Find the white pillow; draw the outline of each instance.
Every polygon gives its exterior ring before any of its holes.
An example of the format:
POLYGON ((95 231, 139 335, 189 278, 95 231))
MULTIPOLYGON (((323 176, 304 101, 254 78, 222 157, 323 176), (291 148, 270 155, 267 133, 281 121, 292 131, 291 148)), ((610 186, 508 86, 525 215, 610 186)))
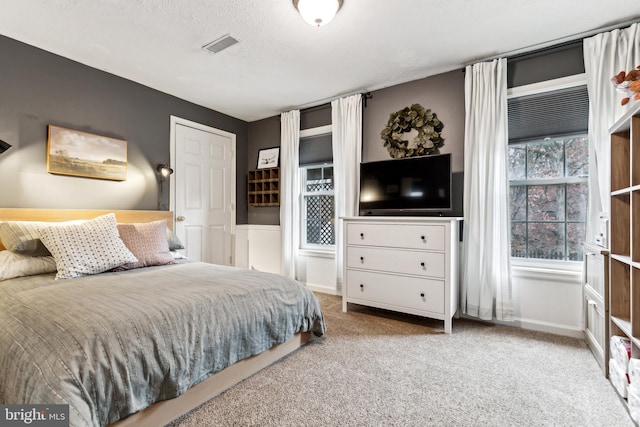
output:
POLYGON ((55 279, 71 278, 100 273, 128 263, 137 262, 138 260, 125 245, 119 236, 115 214, 110 213, 79 224, 52 226, 45 226, 40 228, 40 239, 50 252, 55 260, 58 272, 55 279))
POLYGON ((30 256, 17 254, 7 250, 2 250, 0 253, 0 280, 5 280, 18 277, 42 274, 56 272, 56 261, 50 256, 30 256))

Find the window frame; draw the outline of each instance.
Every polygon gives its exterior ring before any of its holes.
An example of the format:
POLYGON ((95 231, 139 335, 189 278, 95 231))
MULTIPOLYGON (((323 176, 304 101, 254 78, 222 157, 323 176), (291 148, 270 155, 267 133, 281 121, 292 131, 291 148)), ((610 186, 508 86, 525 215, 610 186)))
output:
MULTIPOLYGON (((306 172, 310 169, 333 168, 333 163, 325 163, 327 162, 319 164, 311 164, 300 167, 301 181, 301 190, 300 194, 301 200, 301 211, 300 216, 301 222, 300 231, 300 249, 318 251, 328 251, 335 252, 335 243, 330 245, 325 245, 313 243, 309 243, 307 240, 307 206, 305 202, 306 197, 312 196, 332 196, 335 211, 335 185, 333 190, 307 191, 306 188, 306 172)), ((332 226, 335 236, 335 217, 332 226)))
MULTIPOLYGON (((574 75, 545 81, 511 88, 507 89, 507 99, 522 97, 535 94, 539 94, 579 86, 587 86, 586 72, 574 75)), ((583 264, 583 260, 564 260, 518 257, 510 256, 511 262, 513 267, 528 269, 541 269, 549 268, 560 271, 574 271, 583 264)), ((524 186, 568 184, 588 184, 588 175, 573 177, 514 180, 508 180, 509 189, 513 186, 519 185, 524 186)), ((570 135, 558 135, 548 136, 551 138, 566 138, 572 136, 585 135, 588 139, 588 129, 583 132, 570 135)), ((511 241, 511 226, 512 222, 510 217, 509 227, 511 241)), ((557 223, 567 224, 566 216, 565 212, 565 220, 557 223)), ((567 236, 565 227, 565 248, 567 244, 566 239, 567 236)), ((565 209, 566 211, 566 191, 565 193, 565 209)), ((522 145, 528 141, 522 141, 522 145)), ((509 173, 509 167, 506 172, 509 173)))
MULTIPOLYGON (((309 168, 328 167, 329 166, 333 167, 333 163, 324 162, 322 163, 310 164, 303 166, 298 166, 298 171, 300 178, 300 192, 299 197, 300 213, 300 228, 298 249, 299 253, 305 253, 326 254, 331 255, 335 254, 336 248, 335 244, 331 245, 323 245, 307 243, 306 239, 307 235, 306 222, 307 217, 306 210, 305 195, 329 195, 327 191, 319 192, 306 192, 306 170, 309 168)), ((328 134, 332 134, 332 124, 323 126, 301 130, 299 136, 300 139, 328 134)), ((334 209, 335 207, 335 184, 334 188, 330 195, 334 198, 334 209)), ((335 218, 333 225, 335 234, 335 218)))

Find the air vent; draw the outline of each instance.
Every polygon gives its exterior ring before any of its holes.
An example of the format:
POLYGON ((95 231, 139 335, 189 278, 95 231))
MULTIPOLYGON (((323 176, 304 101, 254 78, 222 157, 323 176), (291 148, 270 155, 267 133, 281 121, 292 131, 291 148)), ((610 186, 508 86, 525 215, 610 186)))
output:
POLYGON ((239 42, 228 34, 202 47, 213 53, 218 53, 227 48, 239 42))

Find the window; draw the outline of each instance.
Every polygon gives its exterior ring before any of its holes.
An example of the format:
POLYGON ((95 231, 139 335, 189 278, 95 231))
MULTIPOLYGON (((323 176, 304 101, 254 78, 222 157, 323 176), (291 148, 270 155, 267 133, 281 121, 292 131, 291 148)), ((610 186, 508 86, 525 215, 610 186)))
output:
POLYGON ((511 241, 511 257, 519 258, 571 261, 581 261, 583 257, 582 244, 585 240, 588 190, 588 97, 585 84, 576 84, 576 78, 558 80, 566 87, 558 89, 558 81, 543 82, 537 90, 526 87, 522 95, 517 95, 519 88, 513 88, 508 103, 509 127, 509 162, 511 241))
POLYGON ((588 167, 588 140, 586 134, 554 138, 548 138, 522 143, 510 144, 509 151, 510 206, 511 220, 511 257, 578 261, 583 259, 581 244, 585 239, 585 233, 588 187, 587 181, 588 167))
POLYGON ((300 130, 299 166, 301 175, 301 191, 300 216, 301 220, 300 237, 300 248, 308 250, 333 251, 335 247, 334 216, 334 192, 332 138, 332 125, 300 130))
POLYGON ((334 219, 335 212, 334 205, 334 190, 333 167, 330 163, 325 165, 307 166, 301 168, 302 176, 301 184, 302 192, 302 211, 301 244, 302 248, 327 248, 335 245, 334 219))

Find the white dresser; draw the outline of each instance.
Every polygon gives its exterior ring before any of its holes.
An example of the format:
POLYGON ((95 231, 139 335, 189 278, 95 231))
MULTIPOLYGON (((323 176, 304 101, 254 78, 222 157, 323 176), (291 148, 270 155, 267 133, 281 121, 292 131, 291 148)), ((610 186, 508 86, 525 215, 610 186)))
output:
POLYGON ((445 333, 451 333, 452 319, 458 308, 458 254, 460 217, 372 217, 343 217, 343 254, 344 258, 343 311, 347 312, 349 303, 386 309, 443 320, 445 333))

